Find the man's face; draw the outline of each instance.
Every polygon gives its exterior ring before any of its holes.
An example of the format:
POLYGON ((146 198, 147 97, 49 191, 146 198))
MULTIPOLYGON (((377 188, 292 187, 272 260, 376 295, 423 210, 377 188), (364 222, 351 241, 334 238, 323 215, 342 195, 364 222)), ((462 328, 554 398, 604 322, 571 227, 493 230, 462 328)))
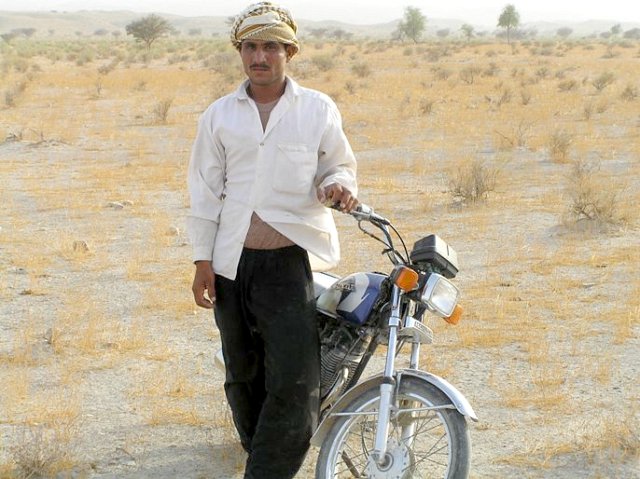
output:
POLYGON ((241 45, 240 54, 242 59, 244 70, 252 85, 261 86, 268 86, 283 83, 285 75, 285 66, 289 59, 288 53, 284 44, 273 41, 244 40, 241 45))

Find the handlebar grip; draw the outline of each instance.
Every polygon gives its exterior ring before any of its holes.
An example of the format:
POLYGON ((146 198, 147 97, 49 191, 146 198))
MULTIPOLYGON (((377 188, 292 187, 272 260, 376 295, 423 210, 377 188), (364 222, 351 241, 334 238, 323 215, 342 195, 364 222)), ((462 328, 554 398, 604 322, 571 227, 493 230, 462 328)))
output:
POLYGON ((373 208, 363 203, 359 203, 356 207, 350 214, 359 220, 366 220, 372 222, 376 222, 385 225, 389 225, 390 221, 383 217, 375 213, 373 208))

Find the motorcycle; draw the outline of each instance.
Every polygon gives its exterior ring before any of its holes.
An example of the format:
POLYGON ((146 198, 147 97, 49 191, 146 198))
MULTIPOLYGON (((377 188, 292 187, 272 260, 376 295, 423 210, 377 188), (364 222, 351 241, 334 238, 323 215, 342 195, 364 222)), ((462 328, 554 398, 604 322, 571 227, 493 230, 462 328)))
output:
POLYGON ((321 421, 310 443, 320 448, 316 469, 316 479, 339 478, 399 479, 420 478, 467 478, 470 466, 471 443, 466 418, 477 421, 476 413, 464 396, 446 380, 419 368, 421 345, 433 343, 433 332, 423 321, 427 313, 434 314, 452 324, 459 322, 462 310, 458 303, 459 291, 451 281, 458 272, 457 253, 437 235, 429 235, 417 241, 409 253, 402 237, 389 220, 379 215, 371 207, 361 204, 350 213, 357 221, 359 229, 384 245, 383 253, 388 256, 393 266, 391 273, 359 272, 341 278, 328 273, 314 273, 314 279, 321 347, 321 421), (387 345, 383 372, 360 382, 361 375, 379 345, 387 345), (409 367, 401 370, 396 367, 397 356, 406 344, 409 348, 409 367), (401 251, 394 244, 394 234, 401 245, 401 251), (372 233, 370 227, 376 227, 379 233, 372 233))
MULTIPOLYGON (((477 421, 476 414, 467 399, 452 385, 441 377, 419 369, 421 345, 433 343, 433 332, 423 321, 427 313, 436 315, 451 324, 458 324, 463 309, 458 305, 459 289, 450 281, 458 272, 457 254, 444 240, 433 234, 418 240, 409 253, 402 237, 389 220, 379 215, 369 206, 360 203, 350 214, 356 219, 360 230, 384 245, 383 254, 387 255, 393 266, 390 273, 360 272, 341 277, 325 272, 313 272, 321 353, 321 394, 320 423, 311 440, 312 445, 320 448, 316 468, 316 479, 343 478, 393 479, 437 478, 461 479, 469 476, 471 445, 466 418, 477 421), (387 347, 383 372, 361 381, 361 375, 380 344, 387 347), (409 368, 396 368, 397 355, 408 344, 409 368), (393 235, 400 241, 401 251, 394 246, 393 235), (365 225, 377 228, 378 234, 372 233, 365 225)), ((224 363, 220 351, 216 357, 216 364, 224 371, 224 363)))

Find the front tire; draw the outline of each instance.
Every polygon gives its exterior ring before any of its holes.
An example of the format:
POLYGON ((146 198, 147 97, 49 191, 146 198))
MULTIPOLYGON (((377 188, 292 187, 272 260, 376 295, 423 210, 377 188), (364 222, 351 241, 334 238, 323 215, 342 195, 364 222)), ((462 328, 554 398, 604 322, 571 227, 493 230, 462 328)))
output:
POLYGON ((380 393, 379 386, 373 386, 351 402, 342 412, 371 412, 372 414, 339 417, 328 433, 321 447, 316 468, 316 479, 353 478, 417 479, 422 478, 463 479, 468 477, 471 451, 469 432, 465 418, 456 409, 418 410, 417 409, 452 404, 445 394, 429 383, 413 378, 402 378, 395 404, 399 405, 398 409, 392 412, 389 431, 389 460, 386 472, 378 469, 370 455, 374 445, 380 393))

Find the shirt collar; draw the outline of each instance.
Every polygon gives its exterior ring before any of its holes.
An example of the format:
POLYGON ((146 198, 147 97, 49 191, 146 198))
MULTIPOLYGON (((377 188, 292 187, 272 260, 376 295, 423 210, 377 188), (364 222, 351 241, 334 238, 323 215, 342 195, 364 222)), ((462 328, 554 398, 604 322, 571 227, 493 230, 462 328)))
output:
MULTIPOLYGON (((286 75, 285 79, 287 83, 285 89, 283 96, 289 100, 294 99, 292 98, 301 94, 301 87, 293 79, 286 75)), ((233 95, 239 100, 245 100, 249 99, 247 88, 249 84, 249 80, 245 79, 237 89, 233 95)))

